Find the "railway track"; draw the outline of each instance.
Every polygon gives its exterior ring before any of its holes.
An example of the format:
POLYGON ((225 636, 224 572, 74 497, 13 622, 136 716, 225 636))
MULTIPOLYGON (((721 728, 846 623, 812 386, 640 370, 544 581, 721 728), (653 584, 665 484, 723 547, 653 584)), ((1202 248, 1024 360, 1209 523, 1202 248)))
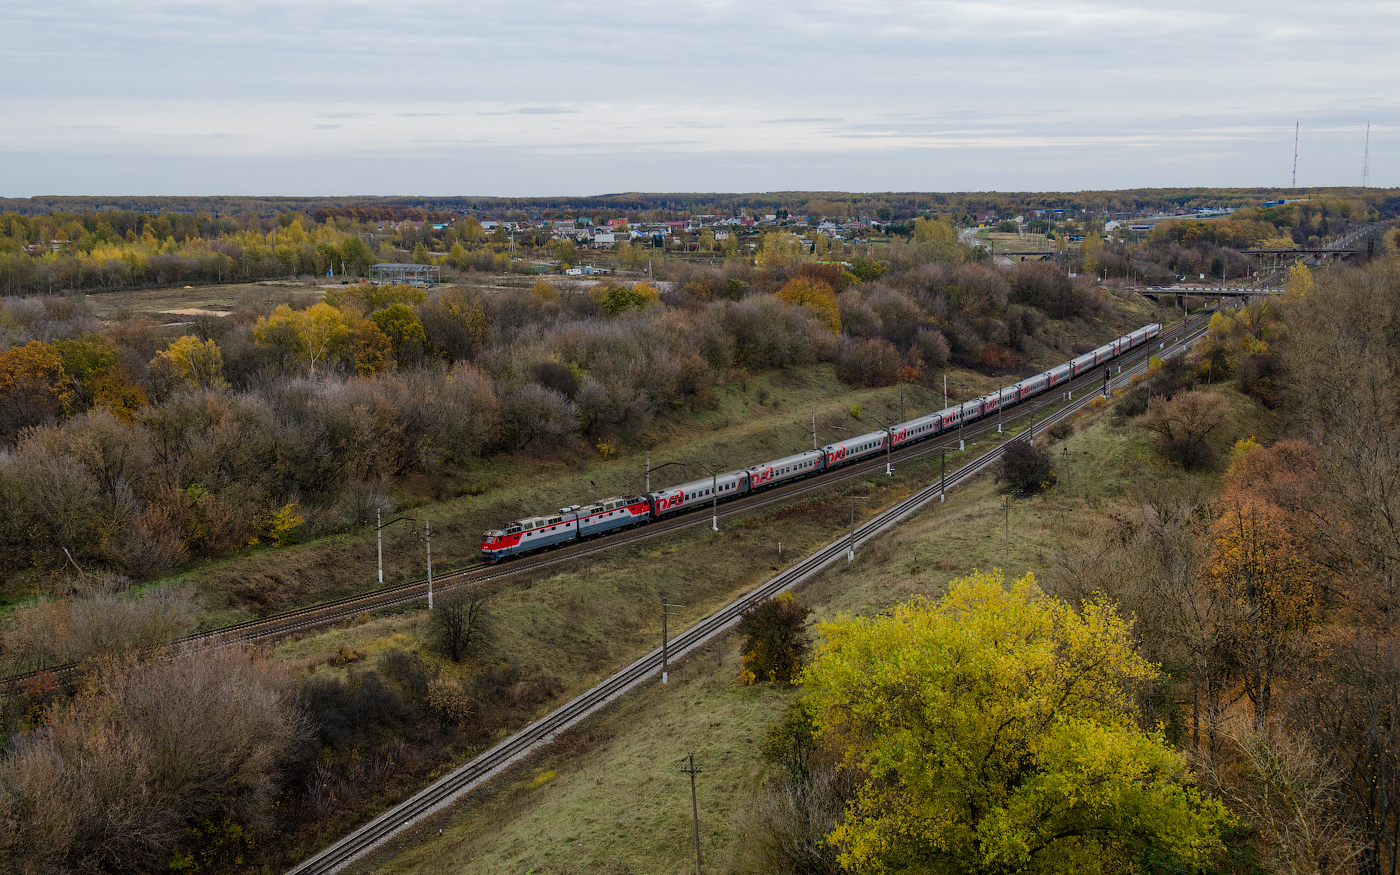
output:
MULTIPOLYGON (((627 692, 660 673, 662 654, 660 647, 639 658, 594 687, 476 757, 423 790, 289 870, 287 875, 331 875, 398 835, 444 809, 627 692)), ((850 546, 858 547, 888 531, 943 495, 944 486, 934 482, 856 527, 853 534, 831 542, 673 638, 666 651, 672 664, 728 631, 751 604, 793 588, 840 560, 850 546)), ((985 452, 947 477, 947 487, 960 486, 984 472, 1001 457, 1005 443, 985 452)), ((1163 340, 1162 355, 1178 354, 1207 329, 1204 320, 1190 332, 1163 340)), ((1111 389, 1127 384, 1133 375, 1145 369, 1152 350, 1151 346, 1131 364, 1124 363, 1117 377, 1108 381, 1111 389)), ((1078 412, 1098 393, 1088 391, 1045 419, 1046 426, 1078 412)))
MULTIPOLYGON (((166 646, 173 650, 233 643, 266 641, 426 600, 429 586, 425 578, 189 635, 166 646)), ((481 563, 433 576, 434 595, 466 586, 496 583, 705 524, 712 514, 709 508, 699 507, 673 517, 491 566, 481 563)), ((884 469, 885 457, 877 457, 844 468, 755 493, 722 504, 715 515, 722 520, 759 511, 829 488, 859 480, 884 469)), ((1101 385, 1103 366, 1065 384, 1065 390, 1018 405, 1001 423, 1012 427, 1028 418, 1032 420, 1047 409, 1063 403, 1065 396, 1090 391, 1101 385)), ((946 449, 951 441, 964 440, 970 442, 996 431, 997 421, 981 420, 961 432, 894 449, 889 457, 891 463, 924 457, 946 449)), ((66 677, 73 675, 77 665, 70 664, 10 675, 0 679, 5 688, 16 689, 42 671, 66 677)), ((1104 367, 1123 369, 1150 356, 1154 348, 1150 345, 1104 367)), ((1159 341, 1169 344, 1183 329, 1181 322, 1165 327, 1159 341)))

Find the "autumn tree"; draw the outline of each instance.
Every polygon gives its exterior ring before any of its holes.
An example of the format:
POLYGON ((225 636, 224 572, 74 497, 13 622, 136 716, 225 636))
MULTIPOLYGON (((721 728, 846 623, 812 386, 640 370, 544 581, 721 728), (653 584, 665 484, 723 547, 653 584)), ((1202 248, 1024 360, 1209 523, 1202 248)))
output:
POLYGON ((1227 473, 1210 534, 1212 549, 1208 574, 1232 607, 1227 632, 1242 670, 1245 692, 1253 706, 1256 731, 1270 715, 1274 684, 1281 670, 1297 655, 1290 652, 1313 622, 1320 600, 1322 568, 1314 558, 1312 528, 1307 518, 1270 500, 1265 490, 1284 495, 1284 501, 1307 502, 1298 487, 1261 483, 1266 471, 1278 470, 1282 481, 1299 479, 1294 466, 1281 463, 1305 454, 1297 450, 1280 455, 1260 446, 1250 446, 1236 459, 1227 473))
POLYGON ((374 312, 369 317, 389 341, 395 362, 410 363, 421 356, 426 337, 421 323, 410 308, 400 303, 395 303, 374 312))
POLYGON ((323 366, 340 352, 343 346, 350 338, 352 332, 343 313, 325 302, 320 302, 305 310, 295 311, 285 304, 280 305, 267 317, 259 317, 253 333, 257 341, 265 345, 292 343, 297 354, 307 363, 310 373, 314 375, 319 364, 323 366))
POLYGON ((143 389, 136 384, 124 360, 121 349, 103 334, 59 341, 55 344, 62 359, 65 372, 72 378, 74 395, 70 405, 75 411, 95 407, 108 410, 123 421, 129 423, 133 420, 135 412, 146 405, 148 399, 143 389))
POLYGON ((747 683, 771 683, 783 686, 791 684, 800 670, 810 645, 805 629, 805 620, 812 609, 800 603, 788 592, 771 599, 765 599, 745 609, 736 630, 746 638, 742 646, 743 676, 747 683))
POLYGON ((954 582, 941 602, 915 599, 873 619, 846 618, 822 625, 818 654, 803 676, 804 690, 819 736, 839 741, 867 777, 831 839, 840 848, 843 867, 859 871, 977 873, 1122 871, 1146 850, 1194 869, 1221 850, 1220 830, 1229 820, 1226 809, 1194 788, 1183 760, 1159 733, 1140 730, 1132 719, 1134 691, 1157 671, 1132 650, 1128 626, 1104 603, 1089 601, 1078 611, 1043 594, 1029 574, 1006 588, 1000 574, 977 574, 954 582))
POLYGON ((352 330, 348 345, 348 353, 358 375, 368 377, 392 369, 395 365, 391 342, 375 321, 367 318, 353 319, 352 330))
POLYGON ((64 414, 74 397, 75 386, 72 377, 65 371, 62 358, 54 345, 31 340, 26 345, 13 347, 0 353, 0 435, 8 436, 25 427, 53 420, 64 414))
POLYGON ((467 359, 487 342, 489 334, 484 306, 480 298, 469 294, 461 289, 449 289, 441 293, 436 300, 427 302, 418 310, 426 341, 426 347, 432 355, 450 360, 467 359))
POLYGON ((340 244, 340 254, 348 269, 358 275, 362 276, 368 273, 370 266, 375 263, 375 257, 367 244, 359 236, 349 236, 340 244))
POLYGON ((840 333, 842 325, 839 306, 834 290, 829 284, 800 275, 786 283, 777 293, 777 297, 786 304, 807 308, 817 315, 834 333, 840 333))
POLYGON ((806 249, 800 238, 790 232, 775 231, 766 233, 761 236, 757 253, 757 262, 759 267, 768 271, 788 269, 796 265, 805 257, 806 249))
POLYGON ((212 389, 226 386, 223 376, 223 364, 222 353, 217 343, 211 339, 201 342, 197 337, 186 335, 172 341, 166 349, 159 352, 151 363, 151 368, 165 370, 187 386, 200 389, 212 389))

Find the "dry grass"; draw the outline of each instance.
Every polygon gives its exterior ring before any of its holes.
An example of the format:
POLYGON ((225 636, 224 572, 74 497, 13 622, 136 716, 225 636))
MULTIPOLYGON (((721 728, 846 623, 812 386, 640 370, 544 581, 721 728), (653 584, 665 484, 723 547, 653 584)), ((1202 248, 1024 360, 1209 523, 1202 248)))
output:
POLYGON ((998 251, 1054 251, 1056 241, 1047 241, 1043 234, 1028 234, 1005 233, 992 231, 982 235, 998 251))
POLYGON ((96 317, 106 320, 137 314, 159 314, 182 309, 192 309, 227 312, 254 303, 275 303, 287 300, 289 295, 300 297, 319 296, 325 292, 321 287, 293 281, 264 281, 264 282, 152 289, 142 289, 87 293, 83 298, 96 317))

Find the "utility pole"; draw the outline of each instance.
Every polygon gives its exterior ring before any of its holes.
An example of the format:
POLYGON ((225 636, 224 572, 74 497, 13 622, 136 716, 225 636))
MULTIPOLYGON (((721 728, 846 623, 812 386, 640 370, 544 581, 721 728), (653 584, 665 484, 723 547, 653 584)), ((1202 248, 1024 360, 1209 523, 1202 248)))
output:
POLYGON ((378 580, 379 584, 383 585, 382 537, 382 520, 381 511, 377 506, 376 511, 376 532, 378 564, 378 580))
POLYGON ((947 451, 946 446, 941 449, 940 497, 939 497, 940 503, 944 502, 946 493, 946 457, 947 451))
POLYGON ((1067 493, 1067 497, 1072 499, 1072 486, 1069 475, 1068 466, 1068 447, 1064 447, 1062 454, 1062 469, 1064 474, 1067 493))
POLYGON ((857 496, 850 496, 850 537, 847 554, 848 561, 848 565, 852 563, 854 559, 854 549, 855 545, 854 530, 854 506, 857 500, 857 496))
POLYGON ((817 435, 815 419, 815 413, 813 413, 812 416, 813 450, 818 449, 817 440, 817 435))
POLYGON ((947 377, 945 373, 943 380, 943 408, 947 410, 948 404, 947 377))
POLYGON ((701 875, 701 861, 698 822, 698 805, 697 801, 695 777, 702 771, 694 766, 693 757, 693 752, 688 752, 688 767, 681 770, 690 776, 692 795, 692 804, 696 861, 696 875, 701 875))
POLYGON ((431 554, 431 541, 430 522, 425 519, 425 539, 427 562, 428 605, 430 612, 433 608, 432 571, 431 554))
POLYGON ((648 495, 650 492, 650 454, 647 450, 646 457, 646 469, 645 490, 648 495))
POLYGON ((718 497, 717 482, 717 474, 712 472, 712 530, 717 533, 719 531, 717 521, 717 501, 718 497))

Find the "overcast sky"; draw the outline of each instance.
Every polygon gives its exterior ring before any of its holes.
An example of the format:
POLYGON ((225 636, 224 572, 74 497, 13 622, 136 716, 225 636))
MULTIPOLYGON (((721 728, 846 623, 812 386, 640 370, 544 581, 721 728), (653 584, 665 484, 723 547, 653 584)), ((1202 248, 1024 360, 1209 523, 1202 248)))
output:
POLYGON ((1287 186, 1292 172, 1295 120, 1302 120, 1296 177, 1299 185, 1359 185, 1369 120, 1371 185, 1400 185, 1400 3, 1158 0, 1151 2, 962 2, 518 2, 413 3, 282 0, 275 2, 20 2, 0 5, 0 194, 576 195, 626 191, 915 190, 1069 190, 1164 186, 1287 186))

